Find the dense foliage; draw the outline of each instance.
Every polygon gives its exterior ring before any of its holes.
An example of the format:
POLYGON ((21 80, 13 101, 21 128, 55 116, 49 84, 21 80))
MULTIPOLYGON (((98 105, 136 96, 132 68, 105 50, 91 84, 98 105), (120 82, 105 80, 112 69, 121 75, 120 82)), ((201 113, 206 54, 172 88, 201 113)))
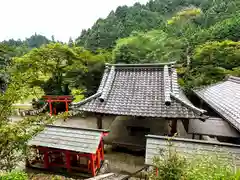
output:
POLYGON ((98 20, 91 29, 84 30, 76 40, 76 44, 84 47, 93 51, 99 48, 104 48, 112 50, 113 54, 113 61, 117 63, 137 63, 158 62, 175 61, 182 65, 181 72, 181 84, 188 90, 193 87, 209 84, 220 80, 227 74, 239 75, 239 67, 238 63, 239 55, 238 51, 239 47, 236 43, 239 41, 240 3, 238 0, 229 1, 225 0, 151 0, 145 6, 138 3, 131 7, 123 6, 118 8, 110 13, 107 18, 98 20))

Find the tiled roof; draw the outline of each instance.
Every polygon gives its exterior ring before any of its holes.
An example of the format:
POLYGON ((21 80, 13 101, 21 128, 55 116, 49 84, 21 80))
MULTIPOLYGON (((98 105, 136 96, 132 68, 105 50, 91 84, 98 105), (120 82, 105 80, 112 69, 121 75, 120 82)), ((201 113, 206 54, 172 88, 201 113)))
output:
POLYGON ((174 64, 171 63, 167 64, 117 64, 113 65, 107 64, 102 80, 97 93, 81 102, 73 104, 72 108, 76 110, 100 113, 118 115, 142 116, 149 117, 183 118, 199 118, 204 112, 204 110, 199 109, 192 105, 184 95, 177 83, 177 75, 176 70, 172 65, 174 64))
MULTIPOLYGON (((237 167, 240 167, 240 145, 210 141, 198 140, 179 138, 171 138, 171 142, 172 144, 171 148, 174 148, 177 152, 182 154, 189 158, 195 157, 199 155, 203 156, 204 155, 213 155, 217 154, 225 162, 227 157, 231 163, 233 160, 237 167)), ((169 138, 167 137, 161 136, 147 135, 145 160, 145 164, 149 165, 153 165, 153 161, 155 157, 159 157, 159 156, 163 157, 161 153, 166 153, 168 152, 169 144, 169 138)))
POLYGON ((217 136, 230 137, 240 137, 240 133, 234 128, 225 120, 221 118, 211 117, 209 117, 209 118, 205 120, 205 122, 196 119, 192 119, 189 121, 188 132, 188 133, 192 134, 203 135, 217 136))
POLYGON ((239 131, 240 131, 240 78, 230 76, 227 80, 204 88, 203 89, 194 91, 197 95, 198 96, 210 106, 223 118, 228 121, 239 131))
POLYGON ((102 132, 104 132, 104 130, 87 129, 57 126, 51 126, 49 125, 41 132, 30 140, 28 143, 29 146, 39 146, 52 148, 68 150, 77 152, 88 153, 96 153, 96 151, 99 145, 100 141, 102 137, 102 132))

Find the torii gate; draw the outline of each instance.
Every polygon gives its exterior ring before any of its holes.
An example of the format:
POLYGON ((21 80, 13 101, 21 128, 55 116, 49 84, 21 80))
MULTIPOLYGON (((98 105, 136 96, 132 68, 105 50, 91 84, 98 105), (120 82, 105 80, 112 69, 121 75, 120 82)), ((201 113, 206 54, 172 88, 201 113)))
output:
POLYGON ((48 102, 50 113, 50 115, 52 115, 54 111, 55 114, 52 104, 54 102, 65 102, 65 112, 68 112, 69 110, 69 102, 70 104, 73 100, 73 96, 67 95, 62 95, 58 96, 54 95, 45 95, 47 96, 42 96, 43 100, 44 98, 46 102, 48 102))

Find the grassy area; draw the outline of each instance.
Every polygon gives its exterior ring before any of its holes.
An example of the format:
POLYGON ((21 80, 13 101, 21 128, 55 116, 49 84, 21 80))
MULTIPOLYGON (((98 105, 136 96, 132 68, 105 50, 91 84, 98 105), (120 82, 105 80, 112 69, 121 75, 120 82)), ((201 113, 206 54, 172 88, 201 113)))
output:
POLYGON ((25 110, 33 108, 32 107, 32 105, 24 104, 16 104, 12 106, 15 108, 13 109, 21 109, 25 110))

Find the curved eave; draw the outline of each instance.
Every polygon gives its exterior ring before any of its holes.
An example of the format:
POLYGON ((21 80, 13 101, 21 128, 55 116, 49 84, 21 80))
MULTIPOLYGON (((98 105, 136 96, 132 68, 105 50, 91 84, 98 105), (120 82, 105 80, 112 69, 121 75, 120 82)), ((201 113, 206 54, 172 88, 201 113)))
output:
POLYGON ((92 100, 97 98, 101 96, 102 92, 97 92, 97 93, 81 101, 77 103, 73 103, 71 104, 71 108, 76 109, 74 108, 79 108, 80 106, 85 104, 91 101, 92 100))
MULTIPOLYGON (((204 117, 204 113, 208 112, 206 110, 195 107, 195 106, 181 98, 181 97, 176 95, 172 93, 170 94, 172 98, 173 98, 179 102, 186 107, 190 109, 195 112, 195 113, 201 117, 204 117)), ((206 116, 205 117, 206 119, 206 116)))

